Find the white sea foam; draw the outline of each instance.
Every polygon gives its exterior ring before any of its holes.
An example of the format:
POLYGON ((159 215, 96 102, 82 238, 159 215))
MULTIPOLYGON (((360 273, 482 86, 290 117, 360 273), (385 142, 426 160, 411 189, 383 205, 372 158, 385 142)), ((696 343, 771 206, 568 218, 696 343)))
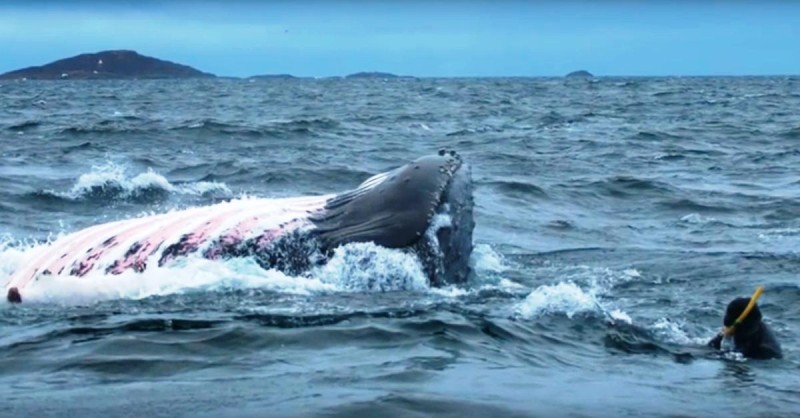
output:
POLYGON ((717 222, 717 218, 703 216, 697 213, 691 213, 684 216, 679 220, 684 223, 689 224, 700 225, 712 223, 717 222))
POLYGON ((598 304, 596 296, 591 290, 585 291, 574 283, 569 282, 560 282, 553 285, 543 285, 533 290, 517 307, 517 313, 525 318, 532 318, 544 315, 559 313, 565 314, 571 319, 576 313, 596 311, 598 304))
POLYGON ((52 194, 71 200, 78 200, 99 192, 110 194, 122 198, 133 197, 148 191, 161 191, 172 194, 195 195, 200 195, 212 192, 232 193, 224 183, 214 182, 199 182, 176 185, 172 184, 162 175, 151 169, 135 175, 129 175, 125 167, 111 162, 100 165, 93 166, 90 172, 81 175, 69 191, 63 192, 51 191, 52 194))
POLYGON ((472 266, 480 276, 503 273, 509 269, 502 255, 496 252, 490 245, 484 244, 476 244, 473 251, 472 266))
POLYGON ((383 291, 406 290, 424 290, 428 288, 427 278, 417 257, 411 254, 397 250, 393 250, 380 247, 371 242, 347 244, 336 249, 331 259, 323 266, 313 271, 311 277, 342 291, 383 291))
POLYGON ((526 320, 545 315, 562 314, 570 318, 581 313, 597 313, 610 320, 631 323, 632 321, 629 315, 617 307, 611 306, 602 300, 602 296, 606 295, 615 284, 635 279, 641 277, 641 273, 634 269, 629 269, 619 272, 604 268, 596 269, 580 266, 574 267, 549 269, 561 279, 553 284, 542 285, 532 290, 525 299, 518 303, 514 308, 516 314, 526 320))
POLYGON ((690 337, 684 328, 685 328, 685 322, 681 320, 673 320, 665 318, 661 318, 647 327, 652 330, 658 338, 665 341, 683 345, 702 345, 706 343, 708 338, 706 337, 690 337))

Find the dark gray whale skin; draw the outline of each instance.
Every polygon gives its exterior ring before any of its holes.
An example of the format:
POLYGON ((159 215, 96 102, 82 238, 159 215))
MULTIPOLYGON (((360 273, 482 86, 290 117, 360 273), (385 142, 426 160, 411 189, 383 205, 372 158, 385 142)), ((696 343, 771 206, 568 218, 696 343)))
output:
POLYGON ((419 257, 433 286, 466 283, 471 271, 469 260, 473 249, 473 233, 475 225, 473 217, 474 199, 470 166, 454 151, 441 150, 437 154, 421 157, 410 163, 365 181, 359 188, 339 194, 327 202, 324 210, 310 217, 316 228, 314 232, 323 251, 329 251, 341 245, 356 242, 371 242, 387 248, 408 249, 415 252, 419 257), (433 237, 426 233, 437 214, 449 215, 451 223, 438 229, 435 235, 438 245, 432 241, 433 237))

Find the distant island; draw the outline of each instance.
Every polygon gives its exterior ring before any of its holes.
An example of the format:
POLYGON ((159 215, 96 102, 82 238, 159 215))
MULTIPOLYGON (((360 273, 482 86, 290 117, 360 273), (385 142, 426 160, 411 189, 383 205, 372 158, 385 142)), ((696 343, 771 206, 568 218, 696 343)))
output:
POLYGON ((189 78, 212 78, 216 76, 191 67, 142 55, 135 51, 129 50, 109 50, 95 53, 87 53, 59 60, 40 66, 34 66, 8 72, 0 75, 0 79, 19 79, 42 80, 71 79, 166 79, 189 78))
POLYGON ((571 78, 590 78, 595 76, 591 73, 585 70, 579 70, 577 71, 573 71, 566 75, 566 77, 571 78))
POLYGON ((276 79, 283 80, 294 79, 298 79, 299 77, 289 74, 267 74, 263 75, 256 75, 248 77, 248 79, 259 80, 271 80, 276 79))
POLYGON ((362 79, 364 78, 379 79, 399 78, 402 77, 395 74, 383 72, 357 72, 359 73, 350 74, 344 77, 350 79, 362 79))

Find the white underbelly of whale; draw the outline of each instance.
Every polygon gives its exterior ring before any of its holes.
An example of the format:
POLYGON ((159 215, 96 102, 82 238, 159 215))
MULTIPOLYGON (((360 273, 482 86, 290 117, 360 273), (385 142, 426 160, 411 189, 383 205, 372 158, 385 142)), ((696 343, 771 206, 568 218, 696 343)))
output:
POLYGON ((6 292, 15 286, 21 293, 53 278, 61 276, 82 276, 99 273, 116 275, 130 271, 142 271, 146 269, 169 267, 176 259, 192 253, 205 254, 213 259, 213 246, 227 241, 231 243, 262 237, 265 245, 287 232, 310 226, 308 219, 309 214, 319 211, 333 195, 276 199, 254 198, 244 198, 209 206, 186 209, 150 216, 100 224, 62 236, 51 243, 28 250, 20 262, 21 268, 8 279, 5 285, 6 292), (164 253, 171 248, 178 250, 178 254, 164 253))

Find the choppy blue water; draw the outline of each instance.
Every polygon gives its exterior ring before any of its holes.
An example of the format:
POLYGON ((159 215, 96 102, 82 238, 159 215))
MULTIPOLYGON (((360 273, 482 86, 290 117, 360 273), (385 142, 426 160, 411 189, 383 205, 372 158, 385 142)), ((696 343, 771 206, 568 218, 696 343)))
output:
POLYGON ((152 274, 110 296, 88 300, 61 289, 45 302, 0 307, 0 415, 7 416, 525 416, 788 416, 800 410, 797 320, 800 313, 800 219, 800 78, 770 78, 494 79, 199 81, 10 82, 0 85, 0 272, 6 276, 18 266, 26 246, 99 222, 215 202, 243 195, 282 196, 329 193, 349 189, 370 176, 446 146, 457 150, 472 165, 476 189, 476 279, 464 287, 440 289, 415 286, 382 292, 368 285, 372 277, 388 282, 409 272, 387 252, 370 271, 355 271, 344 259, 311 280, 261 270, 248 260, 214 263, 191 260, 163 275, 152 274), (766 286, 759 307, 783 346, 784 360, 753 361, 711 352, 703 344, 719 329, 725 305, 736 296, 749 296, 758 285, 766 286))

